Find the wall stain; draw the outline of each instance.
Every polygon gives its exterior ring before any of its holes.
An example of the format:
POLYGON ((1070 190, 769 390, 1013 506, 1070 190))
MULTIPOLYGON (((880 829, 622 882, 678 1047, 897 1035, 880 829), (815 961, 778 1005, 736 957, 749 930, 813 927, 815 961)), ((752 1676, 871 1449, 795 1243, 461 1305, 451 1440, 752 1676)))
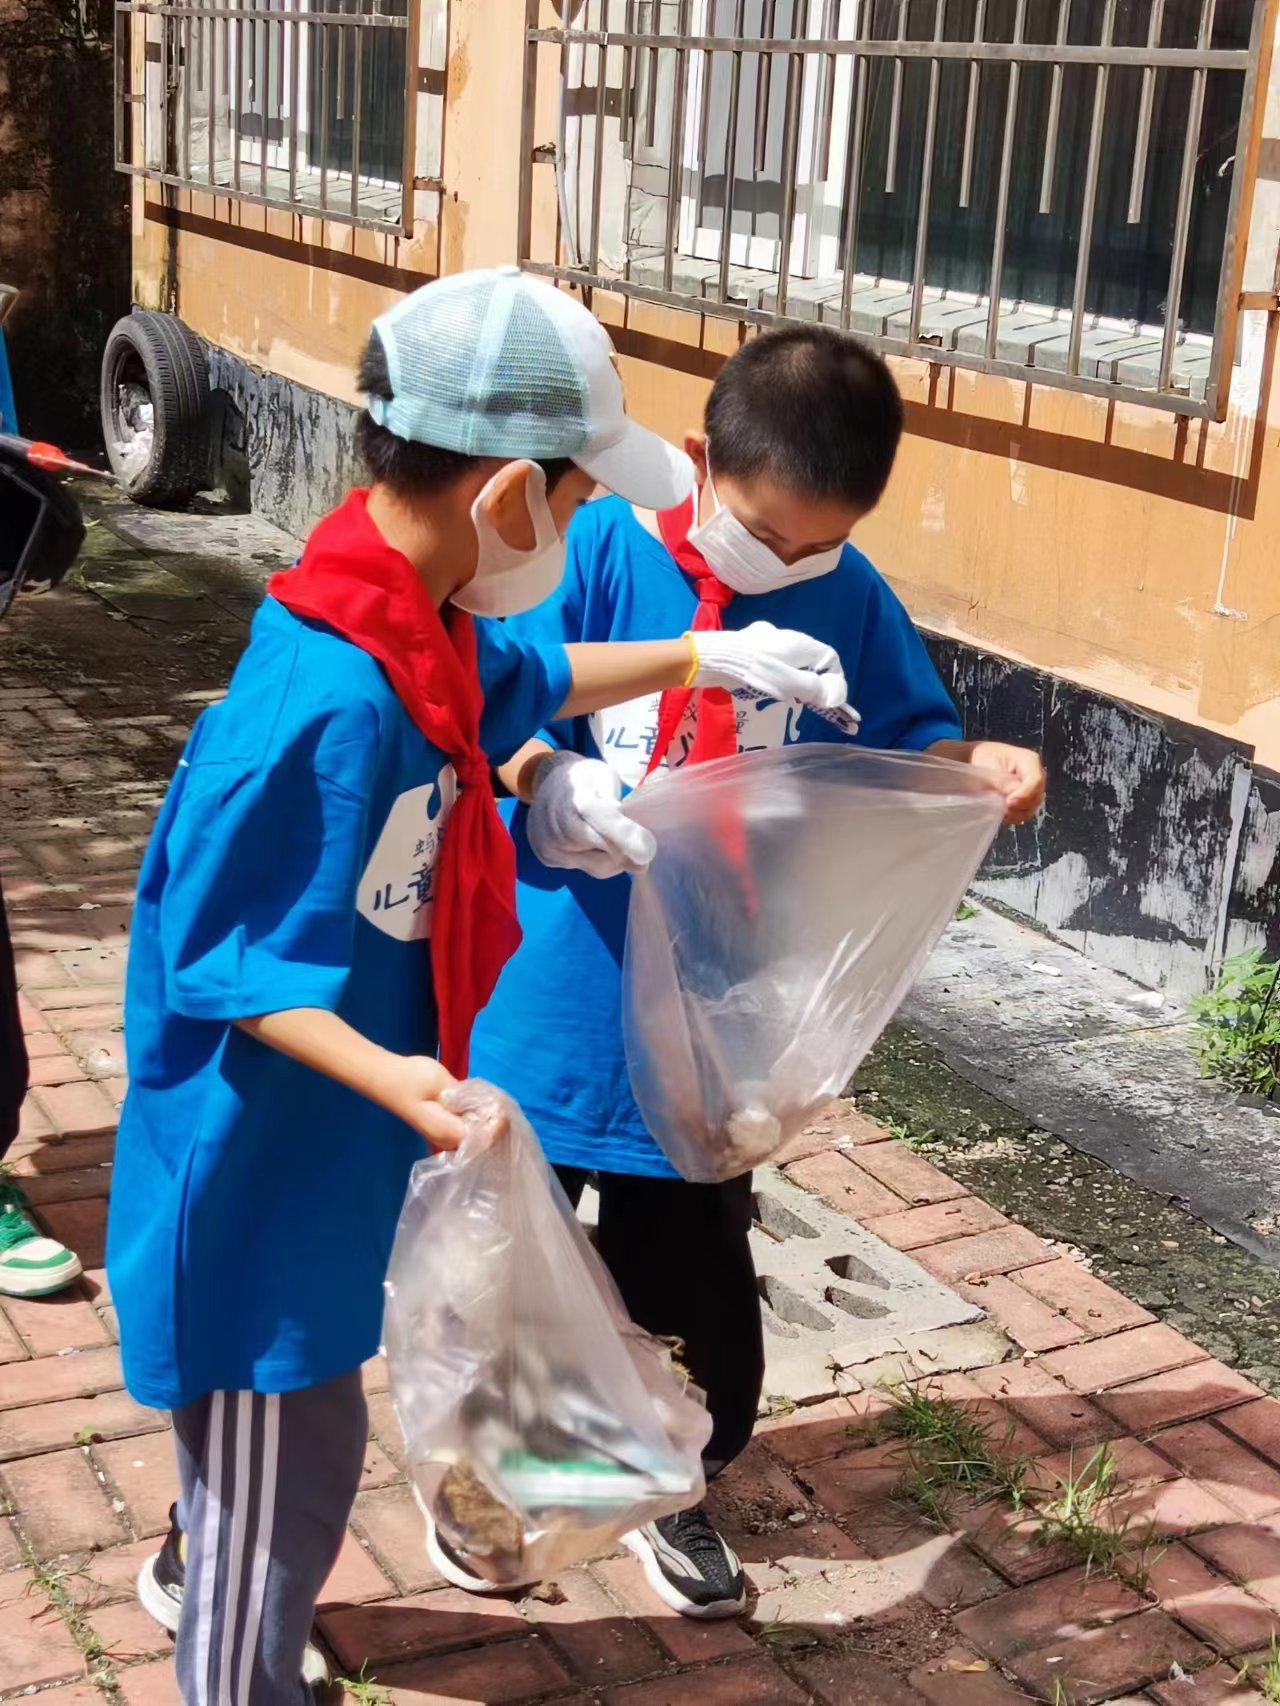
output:
POLYGON ((466 44, 462 42, 457 42, 449 55, 445 86, 447 91, 449 104, 453 105, 460 99, 466 88, 470 74, 470 64, 466 44))
POLYGON ((961 712, 967 734, 1027 744, 1043 752, 1050 779, 1048 807, 1039 822, 1001 834, 980 876, 980 890, 1105 964, 1153 986, 1198 993, 1216 974, 1221 954, 1258 942, 1280 950, 1280 776, 1254 765, 1251 747, 947 638, 927 634, 928 645, 961 712))

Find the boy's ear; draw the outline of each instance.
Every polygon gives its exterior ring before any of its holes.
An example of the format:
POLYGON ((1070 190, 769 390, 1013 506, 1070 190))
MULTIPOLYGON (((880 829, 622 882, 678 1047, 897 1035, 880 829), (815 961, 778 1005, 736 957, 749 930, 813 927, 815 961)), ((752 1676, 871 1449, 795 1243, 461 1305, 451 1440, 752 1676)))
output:
POLYGON ((492 478, 492 488, 485 502, 485 509, 491 522, 505 542, 514 549, 531 549, 536 542, 536 532, 526 497, 526 483, 536 472, 529 461, 514 461, 502 466, 492 478))
POLYGON ((707 446, 707 435, 703 432, 690 429, 684 436, 683 448, 694 463, 699 490, 705 485, 708 477, 707 446))

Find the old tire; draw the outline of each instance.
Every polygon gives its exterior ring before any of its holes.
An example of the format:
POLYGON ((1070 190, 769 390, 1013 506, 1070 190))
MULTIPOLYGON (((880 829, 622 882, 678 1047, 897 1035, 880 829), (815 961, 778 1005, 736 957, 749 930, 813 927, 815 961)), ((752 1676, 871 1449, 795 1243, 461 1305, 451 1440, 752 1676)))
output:
POLYGON ((101 418, 107 456, 126 493, 135 501, 161 507, 182 506, 209 482, 211 454, 211 407, 207 366, 202 345, 176 316, 139 309, 116 323, 104 348, 101 378, 101 418))

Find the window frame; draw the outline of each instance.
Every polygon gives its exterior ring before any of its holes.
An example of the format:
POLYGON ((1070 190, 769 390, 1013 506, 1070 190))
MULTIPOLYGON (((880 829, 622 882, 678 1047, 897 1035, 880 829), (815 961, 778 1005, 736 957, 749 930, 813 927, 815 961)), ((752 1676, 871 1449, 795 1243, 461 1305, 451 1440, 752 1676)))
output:
MULTIPOLYGON (((774 42, 699 33, 711 0, 585 0, 570 23, 541 28, 538 0, 526 0, 526 147, 522 172, 520 260, 531 271, 588 289, 596 287, 700 313, 760 325, 809 317, 852 328, 886 353, 1139 404, 1195 418, 1225 419, 1229 402, 1247 234, 1263 113, 1261 67, 1271 65, 1277 0, 1255 0, 1247 48, 1213 47, 1211 10, 1202 5, 1200 35, 1192 48, 1164 45, 1158 35, 1142 44, 1116 45, 1111 37, 1117 0, 1105 0, 1103 36, 1084 45, 1057 41, 972 42, 897 36, 774 42), (982 294, 935 290, 926 283, 927 256, 917 239, 911 280, 890 281, 852 312, 853 280, 825 277, 820 246, 837 240, 813 236, 813 186, 800 172, 783 184, 783 228, 792 234, 782 272, 758 266, 760 251, 719 255, 718 231, 696 222, 690 179, 696 172, 704 67, 711 54, 741 58, 766 51, 778 65, 800 66, 797 101, 804 101, 804 65, 844 59, 856 117, 843 138, 831 137, 830 158, 843 163, 846 149, 865 146, 867 68, 877 58, 901 66, 914 59, 930 66, 930 124, 936 114, 939 66, 957 58, 973 66, 1084 66, 1095 91, 1089 127, 1089 158, 1075 284, 1071 305, 1034 310, 991 289, 982 294), (665 62, 667 81, 685 97, 673 101, 668 138, 658 124, 645 164, 680 160, 678 205, 667 220, 666 242, 610 268, 595 254, 579 258, 570 241, 551 258, 532 253, 533 101, 558 47, 561 79, 571 53, 629 67, 654 56, 665 62), (1163 71, 1191 72, 1190 99, 1164 323, 1156 328, 1111 321, 1084 310, 1090 260, 1098 239, 1093 220, 1110 72, 1117 65, 1143 70, 1145 86, 1163 71), (1238 137, 1232 170, 1212 337, 1184 336, 1177 312, 1183 298, 1194 167, 1206 78, 1213 71, 1242 72, 1238 137), (628 28, 608 27, 608 20, 625 6, 628 28)), ((592 152, 588 115, 566 126, 563 95, 559 145, 535 152, 562 176, 573 144, 580 160, 592 152)), ((1009 199, 1002 188, 991 274, 1002 280, 1009 199)), ((787 125, 792 159, 816 124, 811 105, 809 122, 792 108, 787 125)), ((608 96, 634 107, 635 91, 623 75, 621 89, 598 91, 601 114, 608 96)), ((1005 120, 1002 156, 1012 155, 1012 117, 1005 120)), ((928 187, 924 187, 919 231, 928 231, 928 187)), ((836 97, 832 131, 850 104, 836 97)), ((846 243, 857 211, 841 213, 846 243)), ((810 21, 822 0, 799 0, 810 21)), ((586 223, 599 231, 599 208, 593 207, 586 223)), ((851 8, 836 0, 841 27, 851 8)), ((572 212, 561 193, 562 226, 572 212)), ((1012 166, 1003 158, 1000 171, 1006 185, 1012 166)))
MULTIPOLYGON (((357 0, 357 8, 326 13, 303 0, 115 0, 115 165, 125 175, 336 223, 406 236, 413 234, 420 190, 439 190, 447 0, 407 0, 405 13, 396 17, 378 9, 379 0, 357 0), (401 177, 393 182, 309 159, 308 127, 316 99, 311 63, 312 32, 320 28, 326 41, 337 31, 402 31, 405 39, 404 128, 401 177), (260 24, 267 32, 267 65, 271 68, 273 37, 278 44, 278 74, 283 80, 280 139, 268 137, 273 103, 265 102, 261 136, 239 135, 249 32, 260 24)), ((331 80, 319 90, 322 104, 332 86, 331 80)))

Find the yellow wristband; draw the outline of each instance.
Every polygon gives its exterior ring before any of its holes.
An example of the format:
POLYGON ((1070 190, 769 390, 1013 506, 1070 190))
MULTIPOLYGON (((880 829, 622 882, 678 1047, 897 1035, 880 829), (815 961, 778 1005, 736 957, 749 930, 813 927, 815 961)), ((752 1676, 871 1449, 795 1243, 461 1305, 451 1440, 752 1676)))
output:
POLYGON ((688 641, 692 657, 691 667, 683 684, 684 688, 692 688, 695 683, 701 664, 695 639, 691 632, 686 632, 683 637, 688 641))

